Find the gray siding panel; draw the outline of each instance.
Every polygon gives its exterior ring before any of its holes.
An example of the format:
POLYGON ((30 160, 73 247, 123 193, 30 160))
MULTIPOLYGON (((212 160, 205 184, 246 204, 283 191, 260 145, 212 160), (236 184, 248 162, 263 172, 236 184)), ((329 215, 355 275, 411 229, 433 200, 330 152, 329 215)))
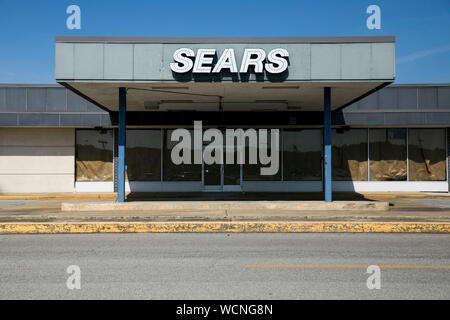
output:
MULTIPOLYGON (((290 48, 291 66, 285 80, 291 81, 335 80, 381 80, 389 82, 395 79, 394 60, 395 43, 365 42, 358 43, 346 42, 339 42, 283 43, 280 37, 280 42, 246 43, 212 43, 204 43, 188 42, 183 44, 179 43, 147 43, 93 42, 72 42, 73 49, 66 43, 57 42, 55 53, 55 76, 57 80, 102 80, 107 82, 120 80, 135 81, 145 80, 158 82, 165 81, 177 82, 167 62, 173 61, 173 54, 175 50, 185 46, 195 51, 201 48, 216 47, 219 56, 225 48, 234 48, 237 61, 241 60, 245 48, 256 47, 267 51, 277 47, 290 48)), ((252 73, 250 78, 244 77, 242 81, 273 81, 266 77, 256 78, 252 73)), ((189 81, 196 81, 202 78, 188 77, 189 81)), ((224 80, 229 81, 226 76, 224 80)))
POLYGON ((60 125, 63 126, 100 126, 101 124, 101 115, 99 114, 61 114, 60 117, 60 125))
POLYGON ((449 125, 450 123, 450 112, 430 112, 426 114, 427 120, 427 124, 434 125, 449 125))
POLYGON ((7 88, 6 91, 6 111, 12 111, 17 112, 26 111, 26 88, 7 88))
POLYGON ((357 103, 354 103, 346 107, 345 106, 345 111, 348 112, 357 112, 359 109, 360 102, 355 102, 357 103))
POLYGON ((0 88, 0 111, 5 111, 7 110, 6 103, 6 88, 0 88))
POLYGON ((352 113, 348 114, 343 114, 344 124, 355 123, 353 124, 360 123, 365 123, 366 121, 366 115, 363 113, 352 113))
MULTIPOLYGON (((333 124, 338 125, 367 126, 407 126, 411 125, 434 126, 450 126, 450 85, 395 85, 383 89, 333 114, 333 124)), ((78 126, 89 127, 117 125, 117 118, 115 113, 109 114, 97 106, 63 87, 39 85, 0 85, 0 126, 78 126)))
POLYGON ((341 73, 341 77, 344 79, 356 79, 371 78, 371 73, 373 58, 371 53, 372 49, 372 45, 362 44, 349 44, 341 46, 341 61, 340 65, 341 73))
MULTIPOLYGON (((104 55, 103 48, 104 48, 103 44, 91 44, 93 43, 82 46, 74 44, 74 48, 75 52, 73 59, 73 63, 74 77, 76 79, 103 79, 103 53, 104 55)), ((70 68, 67 70, 70 71, 70 68)))
POLYGON ((416 125, 425 124, 425 113, 415 112, 408 112, 400 113, 402 112, 397 112, 395 113, 385 113, 385 124, 388 125, 416 125))
POLYGON ((450 87, 440 87, 437 89, 438 101, 438 108, 441 109, 450 109, 450 87))
POLYGON ((88 101, 86 101, 87 103, 87 107, 86 111, 89 112, 93 112, 109 114, 105 110, 92 103, 88 101))
POLYGON ((0 114, 0 126, 17 126, 17 114, 15 113, 4 113, 0 114))
POLYGON ((133 79, 133 44, 120 44, 116 45, 108 44, 104 44, 104 77, 108 79, 133 79))
POLYGON ((51 88, 47 89, 47 99, 46 110, 50 112, 59 111, 67 111, 66 93, 66 89, 62 88, 51 88))
POLYGON ((359 103, 358 109, 359 111, 374 110, 378 109, 378 97, 377 93, 374 93, 361 100, 359 103))
POLYGON ((24 113, 18 115, 18 126, 59 126, 59 114, 39 113, 24 113))
POLYGON ((378 92, 379 100, 379 109, 383 110, 388 109, 396 109, 398 101, 397 100, 397 93, 398 89, 394 88, 384 88, 378 92))
POLYGON ((114 123, 111 115, 109 114, 102 114, 101 117, 101 126, 110 126, 114 124, 112 123, 117 124, 115 123, 114 123))
POLYGON ((101 124, 101 115, 99 114, 82 114, 81 116, 81 120, 84 126, 100 126, 101 124))
POLYGON ((371 59, 372 57, 371 66, 371 77, 375 79, 382 79, 390 75, 394 74, 395 78, 395 51, 392 44, 386 43, 374 44, 374 42, 371 46, 371 59))
POLYGON ((342 113, 334 114, 332 123, 335 125, 384 125, 384 119, 385 113, 379 112, 368 113, 360 112, 344 113, 346 112, 342 113))
POLYGON ((71 91, 67 91, 67 111, 72 112, 70 111, 81 112, 86 112, 87 110, 87 106, 88 102, 84 99, 73 92, 71 91))
POLYGON ((397 107, 398 109, 409 110, 416 110, 417 108, 417 89, 415 88, 398 88, 398 102, 397 107))
POLYGON ((60 79, 74 79, 74 44, 66 43, 62 43, 55 46, 55 78, 60 79))
POLYGON ((437 88, 429 87, 431 88, 419 88, 418 91, 418 108, 421 109, 436 109, 438 104, 437 103, 437 88))
POLYGON ((376 112, 378 113, 367 113, 366 116, 366 122, 364 122, 368 125, 375 125, 384 124, 384 122, 385 114, 381 112, 376 112))
POLYGON ((46 109, 46 91, 48 91, 44 88, 28 88, 27 91, 27 111, 40 112, 44 112, 46 109))

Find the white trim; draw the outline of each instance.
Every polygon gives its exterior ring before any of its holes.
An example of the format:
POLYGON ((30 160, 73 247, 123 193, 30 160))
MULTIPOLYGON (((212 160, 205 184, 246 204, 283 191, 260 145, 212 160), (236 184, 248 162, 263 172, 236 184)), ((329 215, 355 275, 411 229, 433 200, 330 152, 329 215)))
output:
POLYGON ((333 191, 336 192, 424 192, 447 192, 448 186, 447 181, 369 181, 333 181, 333 191))
POLYGON ((222 192, 222 185, 203 185, 202 187, 202 191, 207 192, 222 192))
POLYGON ((75 182, 75 192, 114 192, 114 185, 113 181, 110 181, 106 182, 75 182))
POLYGON ((223 192, 242 192, 242 188, 240 184, 238 185, 223 185, 223 192))
POLYGON ((322 181, 242 181, 242 191, 247 192, 322 192, 322 181))
MULTIPOLYGON (((333 181, 333 192, 448 192, 448 181, 346 181, 333 181)), ((242 181, 242 191, 240 185, 223 185, 223 191, 226 192, 322 192, 322 181, 242 181)), ((166 182, 154 181, 156 182, 131 181, 131 191, 136 192, 221 192, 222 190, 205 190, 202 185, 202 181, 184 182, 180 181, 166 182)), ((113 192, 113 182, 75 182, 75 192, 113 192)), ((126 192, 130 192, 130 182, 126 181, 126 192)))
MULTIPOLYGON (((180 182, 176 181, 170 182, 163 182, 157 181, 153 182, 147 181, 126 181, 125 186, 125 191, 129 193, 131 189, 134 192, 177 192, 200 191, 202 190, 202 186, 200 181, 196 182, 180 182)), ((75 182, 75 192, 114 192, 113 182, 75 182)))
POLYGON ((177 181, 163 182, 157 181, 153 182, 141 181, 132 181, 130 182, 126 182, 126 191, 130 193, 130 189, 134 192, 196 192, 202 190, 202 185, 201 181, 177 181), (130 188, 131 183, 131 189, 130 188))

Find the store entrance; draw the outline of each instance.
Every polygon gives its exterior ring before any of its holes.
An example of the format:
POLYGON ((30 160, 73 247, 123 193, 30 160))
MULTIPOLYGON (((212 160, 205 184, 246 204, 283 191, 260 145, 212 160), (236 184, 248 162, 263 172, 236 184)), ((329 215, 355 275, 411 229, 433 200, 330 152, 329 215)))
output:
MULTIPOLYGON (((242 191, 241 183, 242 179, 242 165, 238 164, 206 164, 203 160, 202 169, 202 175, 203 191, 210 192, 238 192, 242 191)), ((203 146, 203 150, 209 143, 204 141, 203 146)), ((225 146, 224 147, 222 156, 225 160, 225 146)))

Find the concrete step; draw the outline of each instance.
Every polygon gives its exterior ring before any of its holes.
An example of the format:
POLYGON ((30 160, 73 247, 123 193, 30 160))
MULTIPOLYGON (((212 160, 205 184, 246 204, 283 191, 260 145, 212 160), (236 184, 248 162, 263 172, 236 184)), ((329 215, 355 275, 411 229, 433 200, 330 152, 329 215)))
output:
POLYGON ((294 211, 313 211, 356 210, 360 211, 364 210, 377 211, 389 210, 389 202, 371 201, 336 201, 327 203, 323 201, 140 201, 119 203, 111 201, 97 202, 63 202, 61 205, 61 211, 85 212, 83 211, 177 211, 190 211, 233 210, 271 210, 294 211))

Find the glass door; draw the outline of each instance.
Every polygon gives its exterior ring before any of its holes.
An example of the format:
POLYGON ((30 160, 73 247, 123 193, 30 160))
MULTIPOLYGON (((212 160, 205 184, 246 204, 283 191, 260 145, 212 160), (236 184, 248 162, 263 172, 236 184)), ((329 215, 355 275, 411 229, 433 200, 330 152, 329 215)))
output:
POLYGON ((224 164, 223 167, 223 191, 226 192, 238 192, 242 191, 241 183, 242 179, 242 165, 238 164, 224 164))
POLYGON ((203 189, 206 191, 222 191, 222 179, 223 175, 222 173, 223 169, 223 165, 219 164, 212 164, 210 165, 203 163, 203 189))
MULTIPOLYGON (((205 164, 203 161, 202 168, 202 172, 203 190, 211 192, 239 192, 243 189, 241 187, 242 175, 242 165, 238 164, 205 164)), ((225 146, 222 151, 224 152, 223 157, 225 163, 225 146)), ((203 150, 205 147, 208 143, 203 145, 203 150)))

